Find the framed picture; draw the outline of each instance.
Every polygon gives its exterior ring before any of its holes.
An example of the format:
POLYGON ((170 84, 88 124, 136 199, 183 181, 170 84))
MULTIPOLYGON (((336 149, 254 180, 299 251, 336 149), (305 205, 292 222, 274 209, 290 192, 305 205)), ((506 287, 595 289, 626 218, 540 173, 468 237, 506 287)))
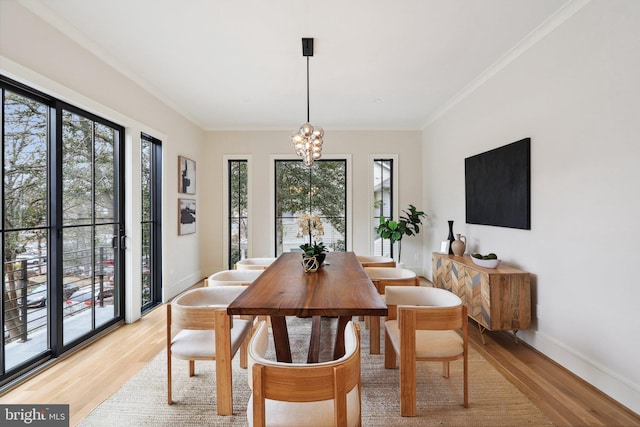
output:
POLYGON ((179 221, 178 227, 179 235, 191 234, 196 232, 196 200, 192 199, 178 199, 179 209, 179 213, 178 217, 179 221))
POLYGON ((196 194, 196 163, 192 160, 182 156, 178 156, 179 186, 179 193, 192 194, 196 194))
POLYGON ((449 254, 450 242, 449 240, 445 240, 441 242, 441 246, 440 253, 445 254, 449 254))

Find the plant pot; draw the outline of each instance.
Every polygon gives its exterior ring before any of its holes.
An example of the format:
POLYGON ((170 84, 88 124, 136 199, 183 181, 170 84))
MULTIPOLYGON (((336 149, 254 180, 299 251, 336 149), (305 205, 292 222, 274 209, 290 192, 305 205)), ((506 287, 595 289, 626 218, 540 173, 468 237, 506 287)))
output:
POLYGON ((325 252, 320 254, 312 255, 302 254, 302 263, 304 272, 307 273, 316 272, 322 265, 326 256, 325 252))

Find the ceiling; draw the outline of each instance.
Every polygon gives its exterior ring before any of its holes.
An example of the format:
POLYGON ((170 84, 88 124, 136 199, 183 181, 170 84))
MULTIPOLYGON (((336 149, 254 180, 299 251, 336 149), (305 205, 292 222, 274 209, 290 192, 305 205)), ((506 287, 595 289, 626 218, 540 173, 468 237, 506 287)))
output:
POLYGON ((437 114, 535 32, 571 1, 557 0, 304 0, 25 0, 23 4, 205 130, 295 129, 306 120, 306 60, 302 55, 301 38, 315 38, 315 54, 310 59, 310 120, 326 129, 412 130, 421 129, 437 114))

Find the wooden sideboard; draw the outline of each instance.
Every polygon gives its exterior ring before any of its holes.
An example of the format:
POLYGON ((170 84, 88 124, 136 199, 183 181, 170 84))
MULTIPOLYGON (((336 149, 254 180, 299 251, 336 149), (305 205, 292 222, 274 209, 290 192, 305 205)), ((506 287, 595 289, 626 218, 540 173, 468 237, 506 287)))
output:
POLYGON ((531 319, 531 303, 530 274, 521 270, 500 264, 495 270, 476 266, 468 255, 462 256, 451 255, 434 252, 432 256, 433 281, 434 286, 448 290, 459 296, 468 308, 469 317, 477 322, 482 333, 484 329, 492 330, 513 330, 515 335, 518 330, 530 328, 531 319))

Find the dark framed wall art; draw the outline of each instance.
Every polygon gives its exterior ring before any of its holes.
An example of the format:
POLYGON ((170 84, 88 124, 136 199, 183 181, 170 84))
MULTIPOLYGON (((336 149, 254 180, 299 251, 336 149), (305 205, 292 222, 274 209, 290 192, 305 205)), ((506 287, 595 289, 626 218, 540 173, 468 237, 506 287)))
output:
POLYGON ((179 221, 178 228, 179 235, 192 234, 196 232, 196 199, 182 199, 178 199, 179 211, 178 217, 179 221))
POLYGON ((196 162, 192 160, 182 156, 178 156, 178 169, 179 175, 178 179, 179 185, 178 193, 191 194, 196 194, 196 162))

